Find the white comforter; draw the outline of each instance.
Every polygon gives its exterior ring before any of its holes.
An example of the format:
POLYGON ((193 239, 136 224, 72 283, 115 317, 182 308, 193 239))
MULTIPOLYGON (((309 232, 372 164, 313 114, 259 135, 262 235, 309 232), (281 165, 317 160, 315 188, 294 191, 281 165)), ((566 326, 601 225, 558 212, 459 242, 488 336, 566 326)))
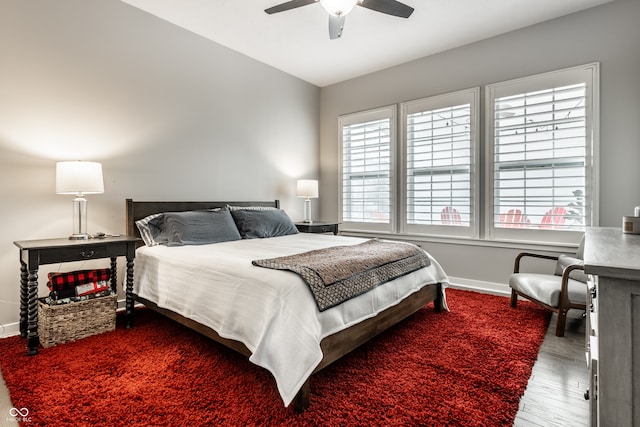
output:
POLYGON ((447 283, 448 278, 438 262, 431 257, 431 265, 395 280, 323 312, 319 312, 310 290, 301 278, 295 273, 262 268, 251 265, 252 260, 277 257, 333 246, 362 243, 363 239, 339 236, 300 233, 295 235, 271 238, 244 240, 197 246, 168 247, 164 246, 142 247, 137 250, 134 285, 134 293, 159 305, 213 329, 222 337, 240 341, 252 352, 250 361, 269 370, 275 378, 279 392, 287 407, 302 385, 322 359, 320 344, 322 338, 375 315, 379 312, 394 305, 426 284, 447 283))

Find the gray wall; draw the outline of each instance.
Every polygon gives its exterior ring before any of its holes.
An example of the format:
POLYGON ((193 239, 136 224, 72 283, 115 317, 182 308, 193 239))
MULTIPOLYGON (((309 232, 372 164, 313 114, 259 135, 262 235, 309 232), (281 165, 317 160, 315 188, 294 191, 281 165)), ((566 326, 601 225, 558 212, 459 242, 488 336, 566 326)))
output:
MULTIPOLYGON (((623 0, 325 88, 317 88, 115 0, 71 0, 41 1, 1 0, 0 9, 0 325, 16 326, 18 315, 18 252, 12 241, 63 236, 71 233, 71 197, 54 194, 55 161, 80 159, 103 162, 106 194, 89 196, 89 231, 124 232, 124 199, 281 199, 284 208, 296 219, 302 218, 302 202, 294 196, 295 179, 321 177, 321 198, 314 201, 323 219, 337 219, 337 115, 594 61, 601 61, 601 225, 619 226, 620 217, 640 203, 640 187, 636 184, 619 185, 624 182, 640 183, 640 169, 635 165, 640 156, 640 30, 636 22, 640 12, 640 1, 623 0)), ((449 243, 425 243, 451 276, 476 286, 505 283, 517 248, 449 243)), ((48 271, 70 269, 70 265, 43 267, 41 277, 48 271)), ((41 278, 40 293, 47 292, 41 278)))
MULTIPOLYGON (((295 197, 295 179, 319 177, 319 88, 193 34, 117 0, 66 0, 46 1, 1 0, 0 11, 0 324, 15 326, 18 319, 19 252, 12 241, 71 235, 72 197, 55 194, 55 161, 79 159, 101 161, 104 169, 105 194, 89 196, 89 232, 124 233, 124 200, 128 197, 141 200, 279 200, 294 219, 302 219, 303 201, 295 197)), ((64 264, 40 269, 40 295, 46 294, 45 272, 88 266, 64 264)))
MULTIPOLYGON (((640 2, 636 0, 617 0, 605 5, 543 23, 365 76, 323 88, 321 94, 321 133, 321 217, 328 219, 338 219, 338 136, 337 121, 339 115, 439 94, 597 61, 601 62, 600 197, 600 226, 620 226, 622 216, 632 214, 634 206, 640 205, 640 71, 640 2)), ((475 285, 503 288, 513 267, 513 257, 522 245, 498 248, 476 243, 471 244, 429 242, 423 244, 441 263, 449 275, 475 285)))

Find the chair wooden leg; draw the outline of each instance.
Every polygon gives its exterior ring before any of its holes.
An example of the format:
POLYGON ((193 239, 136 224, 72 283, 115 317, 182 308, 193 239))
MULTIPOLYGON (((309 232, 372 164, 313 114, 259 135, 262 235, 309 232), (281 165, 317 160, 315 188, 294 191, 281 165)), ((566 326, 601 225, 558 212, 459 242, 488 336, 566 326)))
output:
POLYGON ((554 334, 558 337, 563 337, 565 332, 566 321, 568 310, 569 309, 565 309, 561 308, 558 311, 558 316, 556 330, 556 334, 554 334))
POLYGON ((516 307, 517 305, 518 296, 515 290, 512 289, 511 293, 511 297, 510 306, 512 307, 516 307))

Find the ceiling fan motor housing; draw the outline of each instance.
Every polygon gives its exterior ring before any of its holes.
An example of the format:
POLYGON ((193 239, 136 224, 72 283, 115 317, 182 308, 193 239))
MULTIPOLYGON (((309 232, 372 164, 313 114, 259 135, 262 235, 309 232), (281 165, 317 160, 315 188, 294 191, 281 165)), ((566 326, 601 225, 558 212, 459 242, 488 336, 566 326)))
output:
POLYGON ((330 14, 336 16, 343 16, 349 13, 355 6, 358 0, 319 0, 324 9, 330 14))

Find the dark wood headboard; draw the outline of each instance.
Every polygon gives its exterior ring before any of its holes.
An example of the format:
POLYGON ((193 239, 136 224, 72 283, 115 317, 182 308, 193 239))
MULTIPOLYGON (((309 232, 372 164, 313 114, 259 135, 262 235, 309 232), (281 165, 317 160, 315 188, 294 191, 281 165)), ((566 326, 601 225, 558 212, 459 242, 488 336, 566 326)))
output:
POLYGON ((197 210, 203 210, 217 208, 223 208, 228 205, 237 206, 256 206, 273 207, 280 208, 279 200, 269 201, 207 201, 203 202, 189 201, 135 201, 132 199, 126 199, 126 230, 127 236, 141 237, 135 221, 142 219, 154 213, 169 212, 179 212, 197 210))

